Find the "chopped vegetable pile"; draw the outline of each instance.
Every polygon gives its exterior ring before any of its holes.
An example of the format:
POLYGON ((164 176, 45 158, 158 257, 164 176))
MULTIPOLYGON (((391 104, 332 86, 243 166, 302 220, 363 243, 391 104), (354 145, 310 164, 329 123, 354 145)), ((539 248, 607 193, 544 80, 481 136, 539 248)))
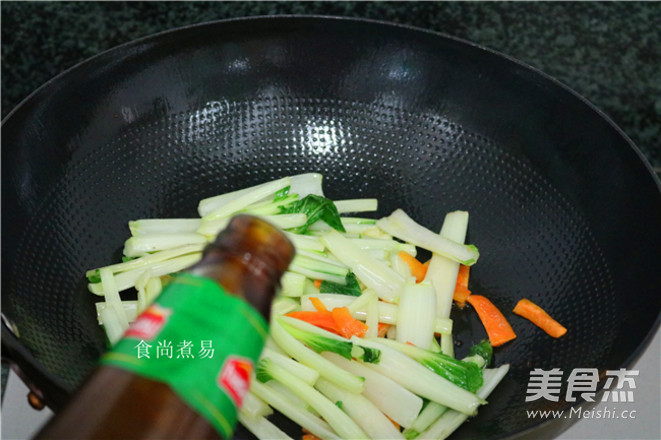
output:
MULTIPOLYGON (((285 231, 296 248, 296 255, 283 279, 280 293, 273 304, 270 336, 239 414, 239 422, 259 438, 290 438, 268 418, 275 409, 302 427, 301 436, 308 440, 333 438, 444 439, 476 412, 509 370, 509 364, 491 368, 493 349, 517 337, 506 318, 487 297, 469 291, 469 268, 479 260, 478 248, 465 242, 469 213, 460 210, 446 214, 439 234, 417 223, 400 209, 379 220, 345 215, 377 211, 377 199, 330 200, 323 195, 321 175, 312 173, 283 178, 202 200, 198 205, 199 219, 145 219, 128 222, 131 236, 124 245, 124 262, 88 271, 89 291, 105 298, 97 304, 98 321, 104 326, 111 345, 119 339, 128 326, 160 292, 171 274, 184 270, 200 260, 204 246, 215 238, 235 213, 259 215, 285 231), (455 359, 450 314, 453 304, 479 316, 489 338, 473 346, 468 357, 455 359), (137 290, 137 301, 122 300, 120 291, 137 290), (417 258, 419 248, 429 250, 433 256, 424 263, 417 258)), ((530 320, 553 337, 561 337, 567 330, 531 301, 523 299, 513 312, 530 320)))

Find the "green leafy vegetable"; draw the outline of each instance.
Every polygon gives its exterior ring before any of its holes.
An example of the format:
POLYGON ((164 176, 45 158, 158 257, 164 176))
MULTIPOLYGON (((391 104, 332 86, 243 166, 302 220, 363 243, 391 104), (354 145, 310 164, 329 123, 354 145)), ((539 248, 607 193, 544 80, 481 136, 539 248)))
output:
POLYGON ((320 293, 330 293, 347 295, 357 297, 361 296, 362 292, 357 279, 353 272, 348 272, 346 276, 346 284, 344 285, 328 281, 322 281, 320 287, 320 293))
POLYGON ((425 359, 417 359, 426 367, 459 386, 473 393, 477 391, 483 384, 483 379, 480 367, 473 363, 461 361, 440 353, 430 353, 425 359))
POLYGON ((485 360, 485 364, 487 367, 490 363, 493 355, 493 348, 489 341, 486 339, 471 347, 469 354, 471 356, 477 355, 481 357, 485 360))
POLYGON ((289 192, 291 188, 291 185, 290 185, 276 192, 273 201, 276 202, 283 200, 289 195, 289 192))
POLYGON ((364 346, 345 339, 332 333, 300 320, 282 316, 277 318, 281 326, 292 336, 309 347, 317 353, 328 352, 333 352, 349 360, 353 358, 362 360, 367 363, 379 363, 381 354, 380 350, 364 346))
POLYGON ((400 343, 392 340, 384 339, 379 342, 392 347, 412 358, 430 370, 458 386, 470 392, 475 393, 483 384, 482 368, 473 362, 462 361, 440 353, 435 353, 412 345, 400 343))
POLYGON ((90 283, 100 283, 101 281, 100 275, 98 269, 94 271, 89 271, 87 274, 87 278, 90 283))
POLYGON ((332 200, 314 194, 310 194, 302 199, 281 208, 281 214, 285 214, 302 213, 306 215, 308 220, 304 225, 293 229, 294 233, 304 234, 310 226, 319 220, 322 220, 334 229, 341 232, 346 232, 337 209, 332 200))
POLYGON ((493 353, 493 349, 491 344, 489 340, 484 340, 470 348, 469 355, 461 361, 473 363, 482 369, 486 368, 490 364, 493 353))

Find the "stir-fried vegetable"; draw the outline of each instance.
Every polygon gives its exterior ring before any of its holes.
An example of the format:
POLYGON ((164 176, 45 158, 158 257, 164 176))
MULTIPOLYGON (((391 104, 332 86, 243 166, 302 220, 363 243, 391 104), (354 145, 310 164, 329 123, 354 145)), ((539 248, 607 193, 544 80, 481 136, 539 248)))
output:
POLYGON ((483 296, 479 295, 470 295, 467 300, 476 310, 480 319, 484 326, 492 345, 497 347, 516 338, 516 335, 508 321, 500 311, 490 300, 483 296))
POLYGON ((566 328, 556 321, 545 311, 539 306, 529 300, 524 298, 519 301, 513 310, 513 312, 529 320, 539 327, 552 337, 557 338, 561 337, 567 332, 566 328))
POLYGON ((321 293, 332 293, 348 295, 353 296, 360 296, 362 292, 356 277, 352 272, 348 272, 346 276, 344 284, 334 283, 333 282, 320 280, 319 287, 321 293))
MULTIPOLYGON (((201 259, 202 249, 238 212, 261 216, 283 230, 296 248, 296 256, 282 278, 280 294, 272 305, 271 331, 238 417, 240 422, 259 438, 288 438, 273 421, 274 410, 301 426, 304 439, 367 438, 445 438, 480 407, 509 367, 488 370, 493 351, 489 340, 473 346, 465 359, 455 359, 450 312, 453 302, 472 304, 482 317, 485 309, 479 297, 468 290, 468 266, 476 263, 479 254, 475 246, 465 243, 469 213, 462 211, 449 212, 435 228, 442 226, 439 234, 414 221, 402 209, 379 219, 343 215, 377 211, 378 200, 370 198, 333 201, 324 196, 321 175, 312 173, 282 178, 199 201, 197 218, 161 219, 141 219, 129 222, 130 238, 125 242, 123 262, 88 271, 89 291, 105 299, 97 304, 98 321, 105 327, 110 343, 116 342, 128 325, 160 292, 172 274, 191 266, 201 259), (423 263, 418 257, 419 247, 433 252, 431 259, 423 263), (138 299, 122 299, 125 291, 136 290, 138 299)), ((536 311, 529 318, 544 316, 536 311)), ((472 313, 470 306, 463 313, 472 313)))
POLYGON ((457 279, 453 295, 453 299, 457 304, 461 308, 465 307, 467 299, 471 292, 468 288, 468 283, 470 267, 469 266, 461 265, 458 270, 457 279))

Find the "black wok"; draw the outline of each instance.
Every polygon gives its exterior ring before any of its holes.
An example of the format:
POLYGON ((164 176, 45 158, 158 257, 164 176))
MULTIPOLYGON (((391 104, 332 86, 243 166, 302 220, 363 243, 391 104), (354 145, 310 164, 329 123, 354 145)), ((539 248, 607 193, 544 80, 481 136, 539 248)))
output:
MULTIPOLYGON (((379 216, 401 207, 430 229, 439 229, 445 212, 458 209, 470 211, 469 241, 480 247, 482 257, 471 274, 471 289, 489 296, 511 320, 519 338, 496 351, 494 364, 511 363, 513 369, 474 420, 461 428, 455 438, 502 438, 519 434, 552 435, 566 426, 527 418, 525 409, 567 409, 572 403, 541 400, 525 403, 529 373, 533 368, 570 370, 581 367, 604 370, 626 367, 638 357, 658 325, 661 302, 661 193, 658 181, 632 142, 606 117, 572 91, 534 69, 483 48, 436 33, 367 21, 311 17, 273 17, 215 22, 168 32, 112 49, 60 75, 35 92, 5 119, 2 132, 3 212, 2 284, 3 348, 52 408, 58 409, 90 370, 105 347, 103 333, 95 321, 94 298, 85 288, 84 270, 117 261, 131 218, 195 216, 198 199, 281 176, 312 171, 322 172, 330 198, 379 197, 379 216), (522 296, 537 302, 570 330, 566 336, 556 341, 509 311, 522 296)), ((458 355, 486 335, 474 313, 454 311, 458 355)))

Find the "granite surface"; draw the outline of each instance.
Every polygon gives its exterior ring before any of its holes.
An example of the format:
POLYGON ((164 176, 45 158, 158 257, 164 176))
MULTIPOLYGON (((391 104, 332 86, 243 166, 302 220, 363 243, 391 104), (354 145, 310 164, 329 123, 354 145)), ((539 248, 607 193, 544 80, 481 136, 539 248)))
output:
POLYGON ((2 1, 1 8, 2 63, 1 67, 2 113, 3 118, 29 94, 58 73, 102 51, 137 38, 168 29, 205 21, 245 16, 281 14, 316 14, 370 18, 407 24, 450 34, 507 54, 537 68, 559 80, 585 97, 609 116, 636 144, 657 172, 661 172, 661 25, 661 2, 653 2, 12 2, 2 1))
POLYGON ((205 21, 253 15, 290 14, 319 14, 370 18, 402 23, 439 31, 474 42, 517 58, 558 79, 585 97, 608 115, 640 148, 657 172, 661 171, 661 25, 661 2, 246 2, 3 2, 1 6, 2 30, 2 117, 40 85, 67 68, 99 52, 136 38, 172 28, 205 21))

